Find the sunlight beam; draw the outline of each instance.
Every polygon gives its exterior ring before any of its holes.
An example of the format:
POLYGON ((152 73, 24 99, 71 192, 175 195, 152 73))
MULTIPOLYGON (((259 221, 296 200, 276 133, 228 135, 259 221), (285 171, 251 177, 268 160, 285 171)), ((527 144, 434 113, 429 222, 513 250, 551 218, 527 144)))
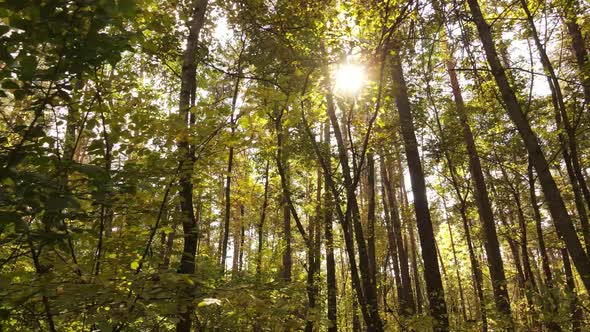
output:
POLYGON ((339 66, 334 74, 334 85, 335 91, 341 93, 348 95, 354 95, 358 94, 365 83, 366 77, 364 67, 360 65, 347 63, 339 66))

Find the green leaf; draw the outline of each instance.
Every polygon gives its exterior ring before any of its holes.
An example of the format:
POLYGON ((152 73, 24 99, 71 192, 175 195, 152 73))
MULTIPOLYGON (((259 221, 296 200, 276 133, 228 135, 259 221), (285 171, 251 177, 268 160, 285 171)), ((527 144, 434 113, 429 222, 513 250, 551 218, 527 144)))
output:
POLYGON ((119 11, 125 15, 130 15, 134 13, 136 9, 136 7, 135 0, 119 0, 118 3, 118 7, 119 11))
POLYGON ((19 85, 13 80, 9 79, 2 81, 2 88, 7 89, 19 89, 19 85))
POLYGON ((21 76, 23 80, 31 80, 34 78, 38 63, 36 57, 32 56, 25 56, 20 60, 21 68, 21 76))
POLYGON ((53 211, 69 208, 79 209, 80 208, 80 204, 78 202, 74 197, 70 195, 67 195, 63 197, 55 196, 50 197, 47 202, 46 207, 49 210, 55 210, 53 211))
POLYGON ((222 305, 221 300, 213 298, 206 298, 199 302, 197 306, 200 307, 202 307, 210 305, 222 305))
POLYGON ((22 219, 21 218, 16 212, 12 211, 0 211, 0 224, 7 224, 20 221, 22 219))

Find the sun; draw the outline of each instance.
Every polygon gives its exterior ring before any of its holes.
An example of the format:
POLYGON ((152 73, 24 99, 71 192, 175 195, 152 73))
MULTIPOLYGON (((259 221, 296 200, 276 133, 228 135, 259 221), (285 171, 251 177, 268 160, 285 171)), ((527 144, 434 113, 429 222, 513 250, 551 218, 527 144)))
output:
POLYGON ((356 95, 365 84, 365 71, 363 66, 356 64, 352 64, 348 63, 346 64, 340 65, 334 73, 335 89, 338 92, 350 95, 356 95))

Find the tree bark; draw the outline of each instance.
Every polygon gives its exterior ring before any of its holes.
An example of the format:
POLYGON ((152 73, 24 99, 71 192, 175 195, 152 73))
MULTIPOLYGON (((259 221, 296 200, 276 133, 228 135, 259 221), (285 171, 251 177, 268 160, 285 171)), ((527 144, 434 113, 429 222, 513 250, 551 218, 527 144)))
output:
MULTIPOLYGON (((418 252, 417 252, 415 232, 414 230, 415 226, 411 214, 409 206, 407 194, 404 177, 404 173, 401 160, 401 156, 398 155, 397 160, 397 171, 399 175, 400 196, 402 217, 406 224, 408 229, 410 246, 409 248, 410 254, 409 258, 412 269, 412 274, 414 283, 416 311, 422 314, 423 306, 423 295, 419 270, 417 259, 418 252)), ((407 256, 407 249, 406 254, 407 256)))
MULTIPOLYGON (((225 207, 224 216, 223 235, 221 255, 221 261, 220 263, 222 272, 223 274, 226 269, 227 249, 229 240, 231 213, 231 184, 234 154, 234 148, 233 145, 229 147, 228 156, 228 160, 226 178, 224 192, 224 197, 225 207)), ((231 136, 233 137, 235 130, 236 123, 235 114, 239 90, 240 84, 240 77, 238 76, 235 81, 231 104, 230 124, 231 136)), ((241 73, 241 60, 243 49, 243 47, 238 58, 237 73, 241 73)), ((236 241, 234 238, 234 248, 237 246, 236 241)))
POLYGON ((263 205, 262 203, 260 220, 258 226, 257 264, 256 269, 256 274, 260 277, 262 266, 262 260, 263 238, 263 229, 266 217, 266 212, 268 204, 268 198, 269 176, 269 161, 267 160, 265 168, 264 183, 263 205))
MULTIPOLYGON (((227 252, 229 240, 230 227, 231 213, 231 175, 233 166, 234 148, 230 146, 228 154, 228 162, 225 179, 224 194, 224 214, 223 235, 220 266, 221 266, 222 273, 226 270, 226 266, 227 252)), ((232 117, 233 120, 233 114, 232 117)))
POLYGON ((392 213, 389 206, 387 198, 388 196, 386 181, 387 175, 387 170, 386 170, 383 156, 381 156, 380 167, 381 178, 382 200, 388 244, 388 253, 392 260, 394 281, 396 289, 396 293, 398 302, 398 314, 401 316, 405 315, 405 311, 402 308, 402 304, 407 303, 406 299, 408 295, 404 293, 404 287, 402 286, 401 275, 399 264, 399 258, 395 234, 391 218, 392 213))
MULTIPOLYGON (((463 284, 459 269, 460 265, 457 257, 457 253, 453 233, 451 226, 450 219, 447 214, 446 222, 449 233, 449 237, 453 256, 453 261, 455 268, 456 275, 459 291, 461 311, 462 316, 464 321, 468 320, 466 308, 466 305, 464 293, 463 284)), ((446 201, 443 195, 443 202, 445 211, 448 211, 446 201)))
POLYGON ((375 252, 375 207, 376 203, 375 198, 375 172, 374 157, 372 151, 367 154, 367 195, 368 205, 367 212, 368 216, 367 221, 367 236, 368 256, 370 272, 369 270, 369 276, 372 280, 372 284, 376 285, 377 275, 375 252))
POLYGON ((474 186, 474 198, 476 202, 480 219, 483 225, 485 240, 486 257, 487 257, 496 307, 498 311, 506 316, 506 319, 511 320, 510 300, 507 290, 507 283, 494 218, 478 152, 475 144, 475 140, 468 121, 467 113, 457 75, 455 69, 455 61, 451 58, 446 61, 447 71, 450 79, 452 91, 458 116, 462 127, 463 138, 467 151, 469 159, 469 170, 474 186))
MULTIPOLYGON (((529 187, 529 191, 530 199, 533 211, 537 236, 537 240, 539 247, 539 253, 541 257, 541 264, 545 281, 545 287, 550 296, 544 296, 544 305, 546 312, 551 313, 556 312, 558 308, 559 299, 554 288, 553 274, 552 273, 543 234, 541 215, 535 190, 535 179, 533 175, 533 167, 529 160, 529 164, 527 168, 529 187)), ((553 331, 562 331, 558 324, 554 320, 550 320, 547 324, 548 328, 553 331)))
MULTIPOLYGON (((308 271, 307 280, 308 310, 313 314, 317 306, 318 288, 318 274, 320 270, 320 234, 318 226, 323 219, 322 212, 322 182, 321 171, 317 170, 317 176, 316 195, 315 199, 316 203, 316 209, 314 217, 310 219, 308 229, 309 238, 312 244, 308 251, 307 258, 308 271)), ((305 329, 306 332, 312 332, 314 329, 315 321, 307 319, 305 329)))
POLYGON ((425 181, 418 149, 407 90, 402 68, 399 49, 392 56, 394 94, 399 116, 407 161, 411 179, 415 210, 422 251, 427 294, 429 301, 430 313, 435 321, 434 329, 438 331, 445 331, 449 330, 449 324, 444 294, 435 245, 435 241, 432 223, 428 206, 425 181))
MULTIPOLYGON (((284 152, 283 133, 282 125, 277 127, 277 162, 281 162, 280 175, 282 179, 282 183, 283 191, 281 200, 283 217, 283 236, 284 246, 281 276, 284 281, 291 281, 292 275, 292 260, 291 237, 291 209, 289 205, 289 198, 287 193, 288 189, 286 187, 289 182, 287 171, 286 161, 284 152)), ((279 118, 277 121, 281 121, 279 118)))
MULTIPOLYGON (((336 270, 334 254, 334 244, 332 228, 332 211, 333 211, 330 191, 328 189, 329 185, 327 175, 324 171, 323 177, 324 181, 324 202, 323 211, 324 229, 326 260, 326 277, 327 299, 327 317, 330 324, 328 327, 328 332, 337 332, 337 295, 336 274, 336 270)), ((327 154, 326 160, 330 160, 330 131, 329 122, 325 121, 323 129, 323 144, 327 154)))
POLYGON ((416 312, 414 300, 412 293, 412 287, 407 253, 402 236, 402 230, 397 201, 391 179, 393 173, 390 168, 388 172, 383 160, 381 167, 383 181, 388 199, 387 204, 390 214, 391 225, 389 226, 390 232, 394 237, 390 244, 394 246, 394 254, 398 254, 394 258, 394 263, 399 263, 399 272, 401 279, 401 285, 399 286, 401 291, 398 295, 398 301, 401 315, 407 317, 411 316, 416 312))
POLYGON ((590 106, 590 61, 584 40, 576 11, 579 5, 577 0, 568 0, 563 7, 565 24, 571 39, 571 45, 573 53, 575 57, 579 72, 583 89, 584 99, 584 106, 587 113, 590 106))
POLYGON ((346 192, 346 201, 348 209, 344 217, 349 220, 345 222, 343 227, 352 226, 357 246, 359 261, 361 288, 357 288, 357 294, 359 297, 359 305, 365 321, 369 330, 379 331, 383 331, 383 324, 379 316, 376 289, 370 277, 369 261, 366 242, 364 236, 360 217, 360 213, 356 196, 356 189, 353 183, 352 175, 348 156, 340 126, 336 113, 335 105, 332 94, 328 92, 327 96, 327 111, 334 133, 337 142, 338 154, 344 180, 344 184, 346 192))
MULTIPOLYGON (((178 146, 181 157, 182 169, 179 177, 180 189, 180 200, 184 240, 184 244, 179 273, 186 274, 195 274, 195 260, 197 239, 194 208, 193 207, 193 186, 192 177, 195 160, 194 149, 189 142, 190 128, 195 119, 191 111, 191 97, 196 89, 196 64, 199 35, 204 23, 208 0, 194 0, 191 20, 189 24, 189 33, 183 57, 179 103, 179 113, 185 125, 178 146)), ((193 310, 183 306, 179 315, 179 321, 176 325, 176 332, 189 332, 192 324, 191 314, 193 310)))
POLYGON ((570 308, 572 327, 572 332, 581 332, 582 315, 582 309, 580 306, 579 301, 577 296, 573 273, 567 251, 564 247, 561 252, 563 263, 564 272, 566 281, 566 290, 569 297, 570 303, 570 308))

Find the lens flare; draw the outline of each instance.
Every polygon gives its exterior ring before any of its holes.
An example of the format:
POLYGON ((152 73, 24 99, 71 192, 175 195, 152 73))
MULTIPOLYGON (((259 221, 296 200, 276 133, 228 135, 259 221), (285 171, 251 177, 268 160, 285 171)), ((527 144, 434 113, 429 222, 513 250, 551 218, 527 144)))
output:
POLYGON ((335 86, 335 90, 342 93, 346 94, 353 95, 357 94, 364 85, 366 77, 365 76, 365 71, 363 67, 359 65, 355 64, 344 64, 339 66, 334 75, 335 86))

